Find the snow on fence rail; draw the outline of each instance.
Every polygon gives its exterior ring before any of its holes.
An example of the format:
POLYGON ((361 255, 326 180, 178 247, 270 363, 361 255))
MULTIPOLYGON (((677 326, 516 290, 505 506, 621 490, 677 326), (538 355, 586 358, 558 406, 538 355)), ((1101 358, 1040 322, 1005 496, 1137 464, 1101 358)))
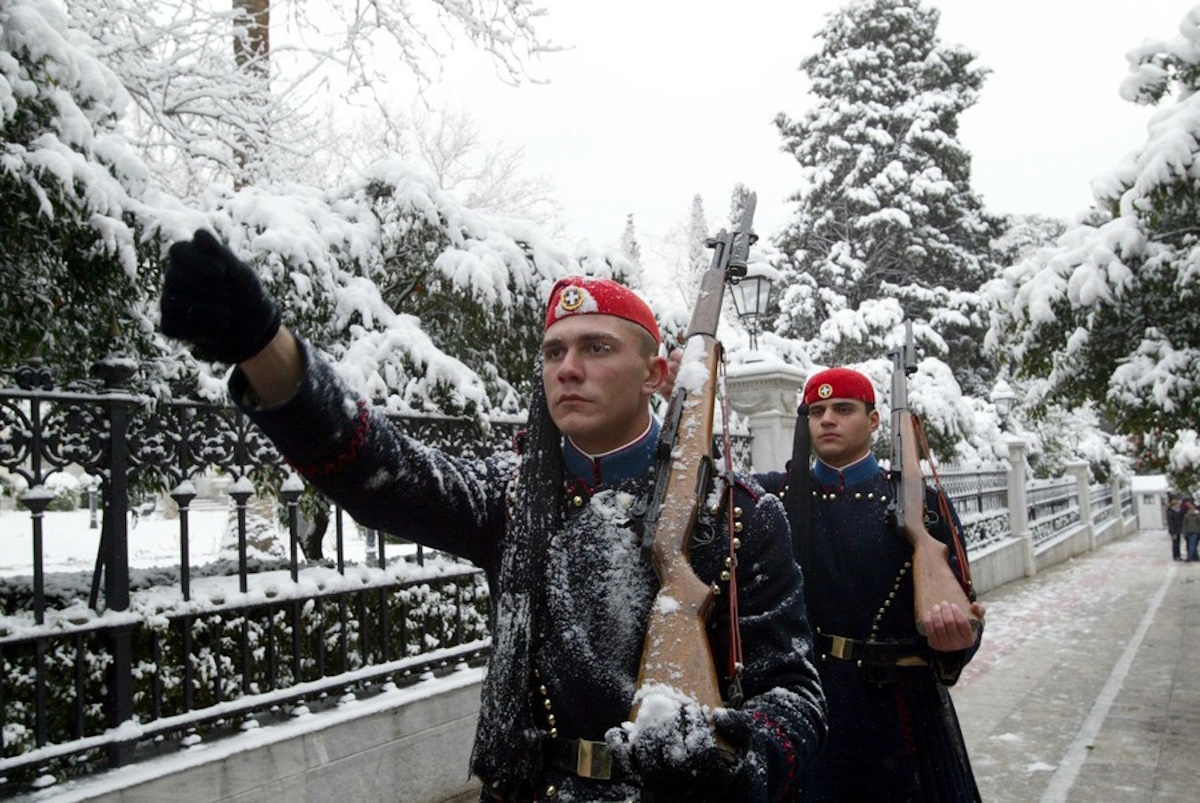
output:
MULTIPOLYGON (((359 696, 459 664, 480 664, 488 652, 486 583, 475 567, 357 526, 287 473, 270 443, 234 407, 187 400, 156 403, 120 388, 127 375, 109 374, 106 385, 56 390, 44 372, 24 371, 16 387, 0 391, 0 483, 16 510, 0 511, 0 533, 6 545, 0 591, 0 797, 108 766, 120 766, 173 745, 179 746, 355 694, 359 696), (56 530, 60 517, 73 518, 75 531, 65 536, 56 530), (318 521, 331 530, 323 539, 318 521)), ((475 421, 423 416, 404 420, 405 429, 458 455, 512 445, 516 423, 496 422, 485 432, 475 421)))

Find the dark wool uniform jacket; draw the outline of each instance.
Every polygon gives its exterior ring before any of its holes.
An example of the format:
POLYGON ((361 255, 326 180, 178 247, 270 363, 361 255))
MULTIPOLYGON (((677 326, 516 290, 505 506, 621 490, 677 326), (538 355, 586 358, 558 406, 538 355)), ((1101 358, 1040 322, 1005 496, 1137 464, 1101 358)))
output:
MULTIPOLYGON (((536 613, 535 684, 528 678, 514 678, 500 693, 516 706, 532 692, 544 728, 546 710, 553 713, 559 736, 604 741, 606 731, 629 718, 648 615, 658 584, 631 524, 630 508, 647 490, 655 429, 625 453, 593 461, 577 453, 565 455, 569 476, 566 521, 549 539, 546 555, 532 557, 545 584, 543 610, 536 613)), ((246 377, 236 370, 231 380, 231 393, 301 474, 363 524, 469 559, 486 572, 494 603, 506 589, 497 588, 506 547, 506 503, 517 461, 512 455, 479 460, 458 460, 407 437, 353 393, 302 343, 307 375, 293 399, 266 411, 248 404, 246 377)), ((751 483, 737 484, 735 505, 742 509, 737 579, 744 668, 742 681, 750 738, 733 785, 710 798, 742 802, 787 799, 796 793, 795 780, 818 748, 825 732, 825 704, 813 662, 812 636, 806 616, 801 575, 791 555, 790 534, 781 502, 751 483)), ((602 781, 583 778, 554 766, 545 755, 521 756, 539 768, 521 789, 493 788, 485 776, 483 800, 493 791, 509 798, 575 800, 638 800, 640 792, 631 780, 602 781)), ((730 539, 706 515, 689 550, 693 567, 703 582, 722 586, 709 625, 710 644, 723 687, 729 652, 728 582, 722 580, 730 539)), ((511 729, 514 723, 481 719, 475 746, 519 741, 521 734, 484 733, 485 729, 511 729)), ((494 632, 490 669, 505 661, 510 637, 494 632)), ((527 750, 545 753, 540 740, 527 750)))
MULTIPOLYGON (((804 572, 810 620, 817 635, 818 666, 828 702, 829 732, 825 745, 802 781, 804 801, 886 800, 891 801, 971 801, 979 798, 954 709, 945 687, 955 682, 962 668, 979 646, 953 653, 934 653, 916 630, 910 562, 913 548, 895 528, 890 510, 892 487, 889 476, 871 455, 840 471, 816 461, 812 475, 811 530, 807 538, 797 533, 796 554, 804 572), (909 659, 907 665, 867 668, 827 653, 832 635, 857 641, 875 640, 909 659)), ((932 488, 926 494, 926 526, 931 536, 950 544, 950 526, 941 514, 932 488)), ((759 477, 767 490, 789 492, 786 473, 772 473, 759 477)), ((960 566, 950 550, 951 569, 961 578, 960 566)))

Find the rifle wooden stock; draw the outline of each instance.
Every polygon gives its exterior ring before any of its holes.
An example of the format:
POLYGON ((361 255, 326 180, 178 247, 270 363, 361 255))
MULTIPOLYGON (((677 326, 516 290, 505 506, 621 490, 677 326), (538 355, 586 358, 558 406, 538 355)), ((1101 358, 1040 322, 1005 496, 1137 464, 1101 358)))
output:
MULTIPOLYGON (((746 199, 738 229, 732 234, 723 230, 707 244, 715 249, 712 264, 702 277, 698 300, 693 310, 682 359, 658 445, 654 485, 643 523, 645 543, 661 586, 649 616, 631 719, 636 721, 641 691, 658 685, 678 691, 709 710, 723 706, 721 688, 707 632, 707 620, 713 606, 714 591, 696 575, 690 563, 689 546, 703 499, 708 492, 712 471, 712 437, 720 348, 716 336, 726 283, 746 275, 750 245, 756 240, 751 229, 757 198, 752 192, 746 199)), ((719 735, 715 738, 720 747, 726 747, 719 735)))
MULTIPOLYGON (((651 550, 652 563, 661 585, 651 611, 638 678, 638 689, 655 684, 670 687, 695 699, 701 705, 712 709, 722 705, 721 691, 705 626, 714 600, 713 590, 696 576, 691 566, 688 546, 710 475, 716 368, 719 355, 715 339, 701 334, 709 380, 702 390, 684 403, 666 489, 651 550)), ((636 719, 637 703, 630 718, 636 719)))
POLYGON ((981 627, 981 622, 972 614, 970 601, 959 580, 948 563, 948 546, 931 535, 924 525, 925 487, 918 456, 916 438, 911 415, 908 410, 901 410, 898 415, 902 448, 901 480, 899 492, 902 496, 900 508, 903 512, 902 527, 905 535, 913 547, 912 570, 916 627, 920 634, 925 635, 924 615, 941 601, 956 604, 968 618, 974 631, 981 627))

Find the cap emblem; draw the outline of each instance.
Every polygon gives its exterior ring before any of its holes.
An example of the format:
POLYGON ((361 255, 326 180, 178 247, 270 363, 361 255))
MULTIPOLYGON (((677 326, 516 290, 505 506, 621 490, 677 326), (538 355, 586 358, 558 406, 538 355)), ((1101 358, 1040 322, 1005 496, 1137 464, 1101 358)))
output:
POLYGON ((584 303, 586 299, 586 292, 581 288, 574 286, 564 288, 560 295, 560 306, 567 312, 573 312, 581 307, 584 303))
POLYGON ((831 384, 827 383, 822 383, 819 387, 817 391, 818 396, 822 399, 827 399, 831 397, 833 393, 833 388, 831 384))

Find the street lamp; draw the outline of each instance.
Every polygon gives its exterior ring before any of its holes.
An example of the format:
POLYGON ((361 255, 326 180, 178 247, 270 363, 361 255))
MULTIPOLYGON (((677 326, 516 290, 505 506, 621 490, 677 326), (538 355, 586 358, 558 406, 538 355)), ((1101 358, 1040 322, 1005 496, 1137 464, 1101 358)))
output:
POLYGON ((764 275, 757 274, 744 276, 732 286, 733 303, 738 316, 746 325, 750 335, 750 350, 757 350, 757 334, 759 330, 759 321, 767 312, 772 286, 770 278, 764 275))
POLYGON ((999 418, 1001 430, 1006 431, 1008 418, 1017 395, 1005 379, 999 378, 991 391, 990 398, 996 409, 999 418))

